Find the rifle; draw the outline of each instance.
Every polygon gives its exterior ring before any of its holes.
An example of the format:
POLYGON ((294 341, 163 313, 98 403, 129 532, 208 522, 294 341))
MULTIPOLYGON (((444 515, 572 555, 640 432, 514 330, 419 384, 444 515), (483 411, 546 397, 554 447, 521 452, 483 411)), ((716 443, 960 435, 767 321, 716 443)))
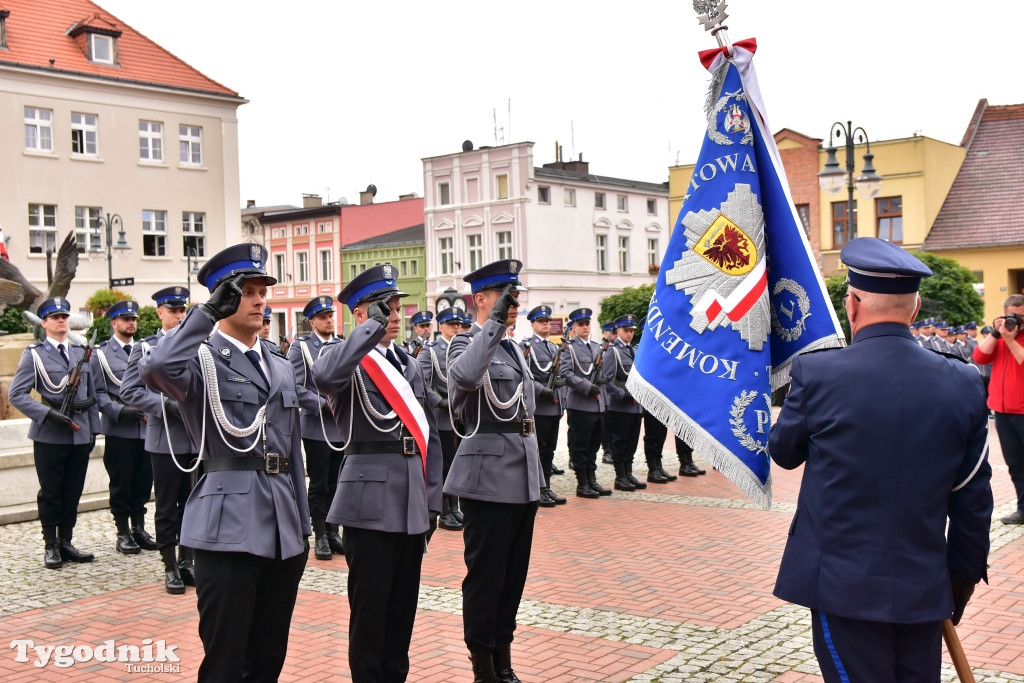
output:
POLYGON ((95 401, 95 397, 90 397, 92 402, 87 399, 79 403, 74 400, 82 378, 82 366, 89 361, 94 348, 97 331, 94 331, 83 356, 76 364, 69 375, 60 411, 64 416, 68 418, 73 431, 77 432, 81 428, 71 419, 76 408, 90 407, 95 401))
MULTIPOLYGON (((561 353, 566 349, 568 342, 568 335, 563 335, 561 344, 559 347, 558 352, 553 360, 547 381, 546 380, 545 388, 553 392, 558 380, 558 370, 560 363, 561 353)), ((557 403, 557 397, 553 396, 552 402, 557 403)))
POLYGON ((286 354, 290 345, 290 343, 287 338, 287 337, 283 335, 279 335, 279 347, 282 354, 286 354))
POLYGON ((524 360, 528 360, 529 358, 532 346, 532 345, 529 339, 523 341, 523 350, 524 360))

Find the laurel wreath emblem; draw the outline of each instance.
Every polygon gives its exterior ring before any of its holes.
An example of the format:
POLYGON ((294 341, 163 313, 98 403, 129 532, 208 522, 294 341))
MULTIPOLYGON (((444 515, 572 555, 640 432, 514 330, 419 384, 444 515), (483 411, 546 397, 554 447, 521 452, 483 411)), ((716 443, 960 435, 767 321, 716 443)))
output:
MULTIPOLYGON (((747 430, 744 421, 746 410, 757 397, 758 391, 741 391, 740 395, 734 398, 733 405, 730 411, 730 423, 733 435, 738 438, 740 444, 749 450, 758 453, 768 453, 768 442, 762 442, 752 437, 747 430)), ((769 412, 771 408, 771 396, 765 392, 763 395, 769 412)))
POLYGON ((795 295, 800 313, 799 317, 792 316, 795 311, 783 311, 789 315, 792 327, 786 327, 782 325, 779 316, 780 305, 771 305, 771 322, 773 330, 783 341, 788 342, 796 341, 806 328, 806 321, 810 314, 811 302, 804 289, 796 282, 788 278, 780 278, 773 291, 773 298, 777 297, 783 290, 795 295))

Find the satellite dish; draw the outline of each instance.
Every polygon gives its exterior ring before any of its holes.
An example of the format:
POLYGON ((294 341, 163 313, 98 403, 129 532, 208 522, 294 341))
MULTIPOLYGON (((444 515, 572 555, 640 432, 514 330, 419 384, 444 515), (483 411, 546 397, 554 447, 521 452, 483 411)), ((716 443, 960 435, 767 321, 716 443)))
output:
POLYGON ((375 196, 377 192, 377 187, 373 184, 371 184, 367 186, 366 192, 368 192, 373 196, 375 196))
POLYGON ((465 140, 462 144, 462 151, 465 152, 473 151, 475 145, 469 140, 465 140))

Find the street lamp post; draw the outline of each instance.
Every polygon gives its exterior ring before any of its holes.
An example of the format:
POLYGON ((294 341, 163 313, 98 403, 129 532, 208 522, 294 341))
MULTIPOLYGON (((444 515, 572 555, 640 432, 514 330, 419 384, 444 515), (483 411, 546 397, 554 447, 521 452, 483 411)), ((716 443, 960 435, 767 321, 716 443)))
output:
MULTIPOLYGON (((102 228, 104 233, 106 248, 106 256, 108 267, 108 287, 113 289, 114 285, 112 270, 113 248, 122 252, 130 251, 131 246, 127 243, 123 226, 123 220, 120 215, 107 213, 105 217, 101 216, 96 220, 95 233, 98 237, 102 228), (116 244, 112 244, 115 225, 118 231, 118 240, 116 244)), ((91 253, 102 253, 102 249, 94 248, 91 253)))
MULTIPOLYGON (((186 277, 187 283, 187 288, 190 294, 191 288, 191 276, 199 274, 199 264, 198 255, 194 247, 186 247, 187 267, 186 277)), ((189 299, 191 298, 189 293, 189 299)))
POLYGON ((870 144, 866 132, 862 127, 854 128, 849 120, 845 126, 840 122, 835 122, 830 129, 829 144, 826 149, 827 157, 824 169, 818 173, 819 185, 822 189, 830 193, 838 193, 842 188, 845 179, 848 192, 847 207, 847 217, 850 239, 857 238, 857 227, 854 217, 854 188, 863 198, 872 199, 880 193, 883 177, 876 172, 873 163, 874 156, 870 151, 870 144), (854 180, 854 152, 855 142, 866 144, 866 152, 863 157, 864 162, 861 176, 854 180), (833 144, 833 138, 845 138, 846 161, 845 170, 841 168, 836 156, 836 148, 833 144))

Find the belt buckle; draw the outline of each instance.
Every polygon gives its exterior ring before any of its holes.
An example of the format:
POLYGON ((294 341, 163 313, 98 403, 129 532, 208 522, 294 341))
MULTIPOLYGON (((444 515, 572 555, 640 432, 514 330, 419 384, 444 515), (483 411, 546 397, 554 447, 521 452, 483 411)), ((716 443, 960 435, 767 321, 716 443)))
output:
POLYGON ((412 456, 417 455, 415 437, 407 436, 402 439, 402 454, 406 456, 412 456))
POLYGON ((534 420, 528 418, 521 421, 521 436, 528 436, 534 433, 534 420))
POLYGON ((265 470, 266 474, 279 474, 280 470, 281 458, 279 454, 275 453, 267 453, 265 457, 266 461, 265 470))

